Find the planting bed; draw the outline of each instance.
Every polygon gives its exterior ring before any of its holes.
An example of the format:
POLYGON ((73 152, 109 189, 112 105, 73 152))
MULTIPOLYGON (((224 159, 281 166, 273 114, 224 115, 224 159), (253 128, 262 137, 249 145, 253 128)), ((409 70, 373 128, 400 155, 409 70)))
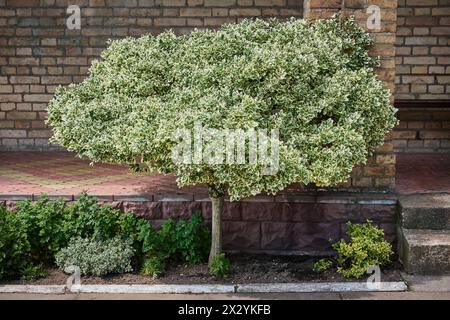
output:
MULTIPOLYGON (((345 279, 333 269, 320 273, 312 272, 312 265, 318 258, 294 256, 279 256, 244 254, 230 254, 229 257, 232 263, 230 275, 227 279, 219 279, 209 274, 208 266, 206 264, 200 265, 190 265, 182 264, 169 266, 164 274, 155 279, 135 273, 131 273, 98 277, 82 277, 82 284, 203 284, 226 283, 236 284, 251 283, 284 283, 307 282, 354 282, 356 279, 345 279)), ((38 280, 28 281, 17 279, 0 282, 0 284, 31 284, 40 285, 65 284, 68 276, 58 269, 49 268, 47 277, 38 280)), ((382 268, 381 282, 401 281, 400 266, 397 262, 382 268)), ((357 281, 365 281, 364 278, 357 281)))

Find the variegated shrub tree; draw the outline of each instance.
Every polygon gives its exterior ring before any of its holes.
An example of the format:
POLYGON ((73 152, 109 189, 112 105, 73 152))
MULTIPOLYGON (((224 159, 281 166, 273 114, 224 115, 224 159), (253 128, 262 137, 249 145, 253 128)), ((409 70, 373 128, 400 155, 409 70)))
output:
POLYGON ((48 107, 48 123, 53 129, 53 141, 95 162, 101 162, 133 164, 138 157, 145 170, 174 174, 180 187, 187 185, 207 184, 212 202, 213 237, 210 259, 221 251, 221 215, 226 193, 232 201, 261 193, 274 194, 292 183, 315 184, 319 186, 332 186, 347 180, 354 165, 364 163, 396 123, 395 112, 389 101, 390 93, 376 76, 374 70, 378 62, 367 54, 372 41, 369 34, 355 24, 353 19, 336 18, 312 22, 295 19, 284 21, 245 20, 238 24, 223 25, 219 30, 196 30, 189 35, 177 36, 170 31, 154 36, 150 35, 113 41, 102 54, 101 61, 92 63, 89 76, 81 83, 59 88, 48 107), (189 162, 181 163, 174 161, 172 151, 179 141, 172 133, 178 128, 192 129, 198 123, 214 129, 279 129, 278 170, 272 175, 262 174, 264 164, 247 162, 242 164, 189 162))

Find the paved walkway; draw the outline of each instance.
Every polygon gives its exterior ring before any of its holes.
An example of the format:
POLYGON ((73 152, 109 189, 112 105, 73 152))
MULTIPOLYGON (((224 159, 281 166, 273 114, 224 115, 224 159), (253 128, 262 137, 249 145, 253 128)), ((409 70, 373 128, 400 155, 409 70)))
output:
MULTIPOLYGON (((206 194, 206 187, 202 186, 178 188, 174 177, 157 174, 143 174, 130 172, 126 166, 102 164, 91 166, 89 161, 75 158, 73 154, 65 153, 37 153, 15 152, 2 152, 0 156, 0 196, 36 196, 42 193, 60 196, 72 197, 85 190, 90 194, 110 199, 116 196, 144 196, 154 194, 175 194, 191 196, 195 194, 206 194)), ((450 155, 407 155, 399 154, 397 161, 397 191, 401 193, 450 192, 450 155)), ((294 185, 283 193, 298 193, 303 188, 294 185)))
POLYGON ((12 300, 16 299, 25 300, 34 300, 38 299, 45 300, 141 300, 235 300, 263 300, 267 299, 274 300, 366 300, 450 300, 450 292, 406 292, 392 293, 383 292, 379 293, 305 293, 249 294, 64 294, 60 295, 28 294, 0 294, 0 300, 12 300))
POLYGON ((396 177, 396 191, 403 194, 408 193, 436 193, 441 192, 446 193, 450 193, 450 155, 428 154, 419 154, 415 155, 407 154, 397 154, 396 177))
POLYGON ((189 193, 202 192, 206 193, 206 189, 201 187, 187 187, 180 190, 177 186, 174 177, 157 174, 132 173, 127 166, 104 164, 90 165, 89 160, 82 160, 69 153, 49 153, 5 152, 0 154, 0 196, 29 196, 42 194, 72 196, 77 195, 83 191, 87 191, 91 195, 110 197, 115 195, 124 196, 169 193, 185 194, 189 193))

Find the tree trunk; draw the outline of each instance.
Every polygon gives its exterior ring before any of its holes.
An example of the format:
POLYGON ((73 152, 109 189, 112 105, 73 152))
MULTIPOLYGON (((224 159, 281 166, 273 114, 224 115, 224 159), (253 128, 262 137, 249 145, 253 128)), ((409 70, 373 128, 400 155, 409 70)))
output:
POLYGON ((211 201, 212 205, 212 235, 211 248, 209 258, 209 263, 210 265, 213 258, 218 255, 222 252, 222 215, 224 203, 224 195, 218 196, 210 196, 211 201))

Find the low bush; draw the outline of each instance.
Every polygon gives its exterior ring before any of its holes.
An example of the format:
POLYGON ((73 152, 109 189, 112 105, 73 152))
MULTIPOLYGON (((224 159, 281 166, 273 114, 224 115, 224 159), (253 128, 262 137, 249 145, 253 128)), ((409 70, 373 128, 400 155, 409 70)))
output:
POLYGON ((52 262, 55 254, 67 245, 69 238, 64 222, 65 220, 65 204, 63 200, 56 200, 50 201, 45 195, 41 195, 35 203, 29 200, 19 202, 15 213, 25 226, 26 230, 26 237, 30 244, 29 253, 32 261, 38 263, 43 262, 47 263, 52 262))
POLYGON ((331 260, 327 259, 321 259, 314 263, 313 267, 313 271, 318 272, 323 272, 331 268, 333 264, 331 260))
POLYGON ((231 264, 228 258, 227 259, 225 255, 226 254, 222 253, 212 258, 210 265, 210 272, 214 275, 223 278, 227 278, 229 274, 231 264))
POLYGON ((210 247, 211 238, 209 230, 202 225, 203 221, 202 214, 198 212, 193 214, 188 222, 180 221, 178 222, 176 230, 177 238, 177 248, 181 255, 183 260, 189 263, 198 264, 206 261, 210 247))
POLYGON ((48 273, 45 270, 43 265, 41 264, 37 265, 33 265, 29 264, 25 268, 21 270, 22 278, 25 280, 33 280, 41 278, 46 277, 48 273))
POLYGON ((136 241, 136 228, 139 218, 130 213, 122 213, 118 210, 113 208, 109 205, 99 205, 96 198, 85 194, 81 194, 78 200, 73 204, 67 207, 65 213, 65 231, 69 234, 69 238, 78 237, 85 238, 89 238, 100 241, 117 237, 136 241))
POLYGON ((141 274, 150 276, 155 277, 159 276, 160 274, 164 272, 165 266, 165 265, 164 261, 157 257, 150 257, 145 260, 141 269, 141 274))
POLYGON ((181 220, 176 223, 173 219, 168 219, 157 232, 151 228, 144 228, 141 232, 144 240, 143 245, 143 252, 146 257, 159 260, 163 265, 169 262, 180 261, 193 264, 199 264, 207 260, 210 243, 210 233, 208 229, 202 225, 204 221, 200 212, 194 212, 188 222, 181 220))
POLYGON ((22 273, 20 271, 25 269, 29 264, 29 258, 30 244, 27 235, 27 227, 23 220, 17 215, 11 212, 8 212, 4 207, 0 205, 0 278, 15 276, 22 273))
POLYGON ((363 224, 354 224, 350 222, 347 223, 348 230, 347 233, 350 239, 349 243, 342 239, 332 246, 337 251, 338 255, 337 259, 338 265, 337 271, 347 278, 360 278, 365 274, 368 267, 375 265, 382 265, 388 263, 393 252, 392 247, 384 238, 384 231, 372 225, 371 220, 363 224))
POLYGON ((114 238, 107 240, 101 241, 90 239, 75 238, 70 241, 69 247, 63 249, 56 254, 56 264, 63 270, 71 266, 79 266, 82 275, 88 275, 101 276, 113 273, 123 273, 132 271, 131 260, 135 252, 129 242, 119 238, 114 238))

